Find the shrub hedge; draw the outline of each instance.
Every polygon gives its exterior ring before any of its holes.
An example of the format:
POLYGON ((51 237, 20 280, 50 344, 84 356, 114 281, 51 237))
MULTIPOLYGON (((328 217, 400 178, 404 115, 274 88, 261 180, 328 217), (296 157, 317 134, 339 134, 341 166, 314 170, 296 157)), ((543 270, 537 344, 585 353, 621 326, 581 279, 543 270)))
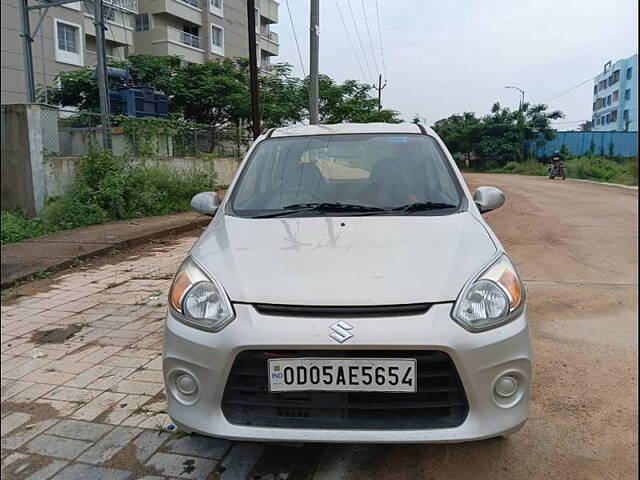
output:
POLYGON ((144 163, 134 163, 126 158, 113 156, 109 151, 93 151, 82 160, 76 180, 62 196, 48 199, 40 219, 27 219, 18 212, 2 212, 2 243, 12 242, 51 232, 82 226, 129 218, 145 216, 165 215, 188 210, 191 197, 199 192, 211 190, 215 182, 215 174, 213 168, 183 172, 178 172, 165 167, 149 166, 144 163))

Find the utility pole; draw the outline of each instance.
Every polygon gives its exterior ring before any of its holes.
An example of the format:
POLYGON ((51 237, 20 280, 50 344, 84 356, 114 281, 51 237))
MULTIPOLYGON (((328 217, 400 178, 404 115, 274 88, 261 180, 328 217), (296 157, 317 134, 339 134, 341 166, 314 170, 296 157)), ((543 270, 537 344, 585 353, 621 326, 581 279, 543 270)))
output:
POLYGON ((33 39, 31 35, 28 0, 20 0, 21 27, 22 31, 21 35, 23 46, 23 52, 24 70, 26 85, 26 93, 28 102, 33 103, 36 101, 35 90, 35 83, 33 66, 32 45, 33 39))
POLYGON ((103 4, 103 0, 94 0, 94 20, 96 39, 97 67, 96 66, 98 82, 101 119, 102 143, 105 150, 110 149, 111 145, 111 134, 109 110, 109 90, 107 73, 106 50, 106 42, 103 4))
POLYGON ((310 0, 310 65, 309 88, 309 124, 316 125, 319 121, 319 102, 318 98, 319 94, 319 8, 319 0, 310 0))
POLYGON ((261 129, 261 124, 259 107, 258 88, 258 71, 257 60, 256 37, 255 0, 247 0, 248 37, 249 45, 249 54, 250 66, 249 64, 250 78, 251 108, 252 112, 252 129, 254 141, 260 135, 261 129))
POLYGON ((386 79, 384 85, 382 83, 382 76, 383 75, 379 74, 378 83, 377 87, 374 83, 373 87, 378 93, 378 110, 379 112, 382 108, 381 103, 381 95, 382 91, 386 86, 387 84, 386 79))

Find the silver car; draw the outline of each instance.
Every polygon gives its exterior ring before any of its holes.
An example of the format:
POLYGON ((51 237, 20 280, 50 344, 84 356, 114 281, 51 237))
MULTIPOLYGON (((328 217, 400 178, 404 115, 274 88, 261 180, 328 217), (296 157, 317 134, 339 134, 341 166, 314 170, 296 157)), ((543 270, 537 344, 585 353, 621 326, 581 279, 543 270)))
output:
POLYGON ((480 215, 504 204, 502 191, 482 186, 472 196, 444 144, 432 130, 413 124, 344 124, 271 129, 254 142, 223 200, 210 191, 196 195, 191 203, 196 210, 214 218, 180 267, 171 286, 164 341, 163 367, 170 418, 183 430, 233 439, 299 442, 459 442, 511 434, 527 421, 532 365, 523 283, 503 247, 480 215))

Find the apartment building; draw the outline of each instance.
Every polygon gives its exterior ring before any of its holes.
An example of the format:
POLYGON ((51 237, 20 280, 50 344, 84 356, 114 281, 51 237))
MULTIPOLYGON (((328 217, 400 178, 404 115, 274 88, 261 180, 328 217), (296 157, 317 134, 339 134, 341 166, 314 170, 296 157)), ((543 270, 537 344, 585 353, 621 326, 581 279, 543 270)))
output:
MULTIPOLYGON (((159 55, 176 55, 190 62, 202 63, 207 60, 225 57, 249 57, 246 0, 139 0, 139 12, 136 17, 135 32, 135 52, 159 55)), ((257 40, 256 47, 259 65, 264 71, 269 69, 271 56, 278 56, 279 45, 277 33, 271 31, 271 26, 278 21, 278 3, 273 0, 256 0, 256 24, 257 40)))
POLYGON ((628 58, 606 63, 602 72, 594 78, 592 113, 592 130, 597 131, 638 131, 638 55, 636 54, 628 58))
MULTIPOLYGON (((107 25, 106 39, 107 57, 116 60, 124 60, 131 54, 176 55, 189 62, 201 63, 207 60, 224 57, 248 57, 248 43, 246 0, 103 0, 107 25)), ((95 30, 93 12, 93 0, 85 0, 50 8, 46 13, 32 45, 36 86, 52 84, 59 73, 85 66, 96 66, 95 30)), ((22 42, 20 36, 20 12, 18 0, 0 0, 2 21, 1 104, 26 101, 22 42)), ((278 3, 274 0, 256 0, 256 47, 260 67, 267 72, 273 56, 278 55, 278 35, 270 29, 278 20, 278 3)), ((30 14, 31 29, 35 28, 45 10, 33 10, 30 14)))
MULTIPOLYGON (((96 47, 93 11, 94 6, 92 0, 82 2, 75 2, 49 9, 43 20, 32 45, 35 82, 37 86, 51 85, 60 72, 72 70, 84 66, 96 65, 96 47)), ((1 103, 26 102, 24 69, 21 33, 20 10, 18 0, 1 0, 1 22, 2 36, 1 59, 1 103)), ((125 59, 133 46, 134 24, 138 6, 137 0, 103 0, 105 5, 105 16, 107 21, 106 44, 107 55, 112 59, 125 59)), ((31 30, 35 29, 44 10, 33 10, 30 14, 31 30)))

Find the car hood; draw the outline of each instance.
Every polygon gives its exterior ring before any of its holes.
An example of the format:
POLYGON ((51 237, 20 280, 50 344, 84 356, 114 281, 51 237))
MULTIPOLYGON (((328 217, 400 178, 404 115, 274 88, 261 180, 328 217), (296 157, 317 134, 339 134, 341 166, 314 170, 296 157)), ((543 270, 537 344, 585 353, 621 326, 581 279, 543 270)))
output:
POLYGON ((454 301, 472 274, 490 261, 497 249, 483 225, 468 212, 442 216, 367 216, 252 219, 219 214, 195 245, 191 253, 196 261, 223 285, 231 301, 236 302, 298 305, 338 306, 383 305, 454 301))

